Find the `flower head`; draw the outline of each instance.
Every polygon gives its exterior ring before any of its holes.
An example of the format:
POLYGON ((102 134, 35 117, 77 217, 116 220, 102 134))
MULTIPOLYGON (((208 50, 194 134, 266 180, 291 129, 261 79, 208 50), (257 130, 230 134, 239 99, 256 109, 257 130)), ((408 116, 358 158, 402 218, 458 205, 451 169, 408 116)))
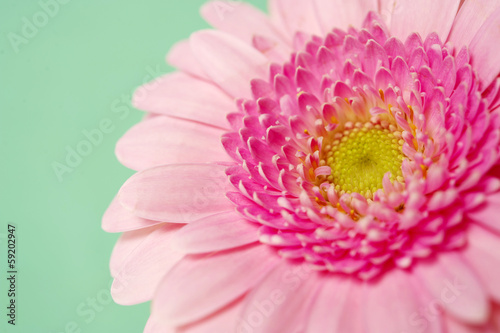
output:
POLYGON ((140 171, 124 184, 102 222, 107 231, 125 231, 114 252, 110 268, 116 280, 112 291, 117 302, 129 304, 153 299, 153 311, 146 332, 453 332, 498 331, 500 291, 498 286, 500 255, 494 252, 500 245, 499 207, 500 200, 499 157, 500 149, 499 78, 500 64, 493 42, 499 33, 500 6, 492 1, 421 1, 356 1, 341 3, 333 0, 297 1, 294 9, 281 0, 270 0, 271 19, 247 4, 215 1, 203 7, 202 14, 217 30, 200 31, 174 47, 168 58, 179 70, 137 90, 135 104, 151 115, 127 133, 117 146, 117 155, 124 164, 140 171))

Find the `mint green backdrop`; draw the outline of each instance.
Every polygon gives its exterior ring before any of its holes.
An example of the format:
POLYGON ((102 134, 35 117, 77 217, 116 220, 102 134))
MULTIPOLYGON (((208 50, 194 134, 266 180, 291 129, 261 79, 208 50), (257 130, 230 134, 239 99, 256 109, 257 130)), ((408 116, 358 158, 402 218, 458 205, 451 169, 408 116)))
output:
MULTIPOLYGON (((133 172, 120 165, 114 155, 115 143, 126 130, 141 119, 142 113, 132 108, 129 101, 133 89, 153 76, 173 70, 164 63, 165 53, 175 41, 188 37, 191 32, 206 27, 197 11, 203 0, 176 1, 162 0, 133 1, 123 0, 2 0, 0 6, 0 302, 0 332, 47 333, 76 332, 142 332, 149 313, 149 303, 130 307, 116 305, 107 297, 111 279, 108 267, 110 254, 118 235, 105 233, 100 226, 101 216, 120 186, 133 172), (16 225, 17 249, 17 315, 16 326, 7 325, 7 227, 8 223, 16 225), (88 155, 79 160, 65 161, 69 151, 79 149, 88 155), (101 141, 94 130, 100 126, 107 131, 101 141), (85 133, 94 133, 94 143, 89 146, 85 133)), ((262 9, 266 6, 263 1, 251 1, 262 9)))

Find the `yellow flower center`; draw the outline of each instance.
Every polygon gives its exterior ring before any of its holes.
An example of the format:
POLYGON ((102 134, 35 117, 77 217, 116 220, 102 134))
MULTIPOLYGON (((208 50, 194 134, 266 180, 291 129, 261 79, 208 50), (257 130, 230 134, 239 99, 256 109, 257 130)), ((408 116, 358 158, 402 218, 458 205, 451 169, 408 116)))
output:
POLYGON ((391 173, 391 181, 397 180, 403 182, 401 167, 404 156, 402 152, 402 145, 403 141, 388 129, 381 126, 369 123, 364 126, 359 126, 336 133, 331 144, 326 146, 324 152, 327 165, 331 167, 332 171, 331 175, 327 177, 328 181, 333 184, 338 192, 345 193, 359 193, 367 198, 372 198, 374 192, 382 188, 382 179, 387 172, 391 173))

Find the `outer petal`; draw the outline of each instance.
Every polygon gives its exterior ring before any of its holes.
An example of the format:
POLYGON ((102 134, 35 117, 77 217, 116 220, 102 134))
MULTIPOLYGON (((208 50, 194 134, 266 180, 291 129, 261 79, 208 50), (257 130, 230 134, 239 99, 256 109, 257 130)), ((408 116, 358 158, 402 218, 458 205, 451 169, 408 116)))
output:
POLYGON ((177 331, 177 333, 196 333, 219 332, 233 332, 237 327, 239 320, 239 316, 242 309, 242 299, 238 299, 229 305, 218 311, 194 323, 181 327, 177 331))
POLYGON ((173 45, 167 55, 166 59, 167 63, 180 70, 191 75, 204 79, 208 79, 207 75, 205 74, 201 65, 200 65, 193 52, 190 45, 189 40, 183 40, 173 45))
POLYGON ((318 18, 324 33, 328 32, 333 28, 347 29, 349 26, 360 27, 368 12, 371 11, 377 11, 378 7, 378 0, 352 0, 348 1, 340 0, 312 0, 315 6, 316 12, 318 18))
POLYGON ((315 8, 310 0, 294 0, 293 2, 289 0, 269 0, 269 10, 274 20, 277 24, 281 26, 292 35, 299 31, 307 33, 319 35, 321 31, 316 15, 315 8))
POLYGON ((463 46, 468 46, 478 31, 495 10, 500 6, 500 2, 497 0, 469 0, 464 2, 459 11, 452 28, 449 39, 459 50, 463 46))
POLYGON ((498 27, 500 19, 500 7, 498 7, 482 26, 472 40, 470 44, 471 60, 474 68, 477 72, 482 83, 482 88, 484 89, 499 75, 500 69, 500 61, 498 61, 498 56, 499 50, 498 41, 500 38, 500 30, 498 27))
POLYGON ((404 41, 412 32, 418 32, 423 39, 432 32, 436 32, 442 41, 446 41, 459 7, 460 0, 442 0, 438 1, 432 0, 421 0, 417 1, 411 0, 391 0, 385 2, 386 8, 391 8, 392 12, 390 21, 390 30, 393 35, 404 41))
POLYGON ((415 266, 415 272, 427 288, 434 299, 438 300, 440 305, 444 308, 447 313, 461 321, 473 324, 478 323, 483 323, 487 320, 489 313, 489 305, 487 296, 483 287, 476 276, 457 254, 453 253, 441 254, 436 261, 425 263, 421 263, 415 266))
POLYGON ((258 226, 245 220, 237 212, 227 212, 219 214, 213 215, 191 223, 183 228, 175 235, 171 241, 171 246, 181 252, 190 254, 205 253, 229 249, 252 243, 258 241, 258 226))
POLYGON ((163 280, 153 303, 152 313, 159 316, 170 324, 180 326, 202 318, 222 308, 246 292, 258 283, 277 263, 280 259, 268 247, 259 244, 209 255, 189 256, 182 260, 163 280))
POLYGON ((133 105, 137 108, 150 112, 172 116, 180 118, 192 120, 223 128, 228 128, 228 124, 226 120, 226 115, 236 109, 233 99, 229 97, 217 87, 210 83, 192 77, 184 73, 176 72, 161 77, 137 89, 133 98, 133 105))
POLYGON ((220 137, 224 131, 214 127, 181 119, 160 116, 139 123, 130 129, 119 141, 116 148, 116 155, 122 164, 135 170, 142 170, 165 164, 190 163, 195 162, 202 163, 206 162, 231 161, 220 143, 220 137))
POLYGON ((486 288, 491 296, 498 302, 500 302, 500 238, 492 233, 484 229, 474 225, 470 225, 468 232, 469 238, 469 243, 463 254, 470 265, 478 275, 483 284, 486 288))
MULTIPOLYGON (((367 286, 366 291, 367 297, 365 306, 368 310, 366 312, 366 322, 370 332, 374 333, 383 332, 398 332, 415 333, 422 332, 422 327, 413 324, 411 321, 412 316, 418 313, 422 305, 418 296, 419 291, 414 289, 410 282, 408 277, 409 273, 404 272, 400 270, 394 270, 381 277, 380 280, 367 286)), ((430 329, 425 332, 431 332, 430 329)))
POLYGON ((258 78, 267 79, 268 68, 269 62, 267 58, 255 49, 238 39, 220 31, 205 30, 194 33, 190 39, 191 45, 195 53, 198 60, 201 64, 209 77, 224 90, 232 96, 238 98, 252 98, 250 83, 251 79, 258 78))
POLYGON ((285 43, 290 42, 284 35, 271 21, 265 14, 251 5, 240 1, 212 1, 204 5, 201 9, 201 14, 206 21, 219 30, 229 33, 239 38, 248 44, 251 44, 255 36, 264 36, 278 42, 285 43))
POLYGON ((126 232, 122 234, 115 245, 111 256, 110 263, 110 269, 112 277, 118 275, 119 271, 123 265, 128 256, 153 232, 158 229, 162 227, 162 223, 154 226, 137 230, 131 231, 126 232))
POLYGON ((500 223, 499 219, 500 213, 500 191, 487 197, 486 202, 482 205, 474 210, 475 211, 468 212, 468 216, 476 222, 493 230, 500 232, 500 223))
POLYGON ((233 206, 225 196, 226 192, 231 189, 230 185, 224 172, 225 166, 207 164, 177 164, 158 167, 140 172, 131 177, 122 187, 119 193, 119 199, 122 205, 141 217, 161 221, 179 223, 185 223, 197 220, 221 212, 233 210, 233 206))
POLYGON ((467 325, 458 321, 446 315, 446 319, 445 323, 447 331, 445 332, 456 333, 498 333, 498 331, 492 326, 488 324, 484 325, 478 326, 467 325))
POLYGON ((120 270, 116 275, 111 290, 112 295, 115 302, 125 305, 129 305, 147 301, 152 299, 157 286, 164 275, 182 258, 183 254, 173 251, 169 245, 169 240, 173 233, 177 232, 179 225, 166 225, 150 234, 124 261, 120 270))
POLYGON ((146 228, 162 222, 157 221, 149 220, 137 216, 130 211, 123 207, 123 206, 119 201, 117 197, 115 197, 106 211, 103 217, 102 222, 102 227, 105 231, 110 232, 122 232, 145 228, 146 228))
POLYGON ((317 274, 305 265, 292 265, 286 262, 282 262, 279 266, 268 275, 244 300, 245 305, 241 315, 242 316, 240 327, 257 332, 262 333, 288 332, 293 333, 304 332, 304 327, 307 322, 308 309, 316 293, 318 286, 317 274))

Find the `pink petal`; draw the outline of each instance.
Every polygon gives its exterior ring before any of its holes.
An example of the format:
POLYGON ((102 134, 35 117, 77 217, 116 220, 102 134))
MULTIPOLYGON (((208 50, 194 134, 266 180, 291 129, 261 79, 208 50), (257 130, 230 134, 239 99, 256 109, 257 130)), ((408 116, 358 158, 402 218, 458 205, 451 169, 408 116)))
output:
POLYGON ((268 16, 253 6, 244 2, 234 1, 221 1, 212 1, 204 5, 201 9, 201 15, 206 21, 218 30, 226 32, 241 39, 247 44, 251 44, 255 36, 263 36, 271 39, 277 42, 286 43, 286 39, 284 33, 277 28, 270 20, 268 16))
POLYGON ((351 0, 347 1, 343 0, 313 0, 317 16, 323 31, 325 33, 334 28, 338 28, 346 30, 349 26, 360 27, 369 11, 377 11, 378 5, 378 1, 374 0, 351 0))
POLYGON ((477 223, 492 229, 496 231, 500 232, 500 223, 499 219, 500 213, 500 191, 491 195, 487 196, 485 203, 472 211, 468 212, 468 216, 472 219, 477 223))
POLYGON ((139 123, 130 129, 118 142, 116 148, 116 154, 121 163, 134 170, 142 170, 165 164, 217 162, 218 161, 232 161, 224 150, 220 142, 220 138, 224 131, 217 128, 194 122, 181 119, 160 116, 139 123))
POLYGON ((296 32, 301 31, 306 33, 319 35, 321 32, 312 2, 309 0, 295 0, 292 6, 289 0, 269 0, 269 10, 273 19, 291 35, 294 35, 296 32))
POLYGON ((102 227, 104 231, 111 232, 122 232, 145 228, 152 226, 161 222, 155 221, 145 219, 137 216, 133 213, 122 206, 117 197, 115 197, 106 211, 102 219, 102 227))
POLYGON ((137 89, 133 98, 133 105, 137 108, 147 111, 205 123, 225 129, 229 127, 226 118, 226 114, 235 110, 236 106, 232 99, 217 87, 210 83, 195 78, 183 73, 175 72, 161 77, 137 89))
POLYGON ((178 333, 178 331, 175 327, 169 326, 167 325, 157 318, 156 318, 152 316, 151 315, 147 322, 143 333, 178 333))
POLYGON ((471 0, 469 1, 465 1, 461 7, 458 13, 450 33, 449 41, 451 41, 458 50, 463 46, 468 46, 478 31, 490 16, 500 5, 499 0, 471 0))
POLYGON ((243 303, 240 298, 229 305, 218 311, 196 322, 182 327, 177 330, 177 333, 196 333, 219 332, 230 332, 234 331, 238 324, 239 320, 239 316, 241 312, 243 303))
POLYGON ((498 302, 500 302, 500 241, 499 237, 484 229, 475 225, 471 225, 468 230, 469 240, 467 248, 464 250, 463 254, 469 264, 477 274, 479 278, 491 296, 498 302))
POLYGON ((306 332, 338 333, 338 332, 361 333, 366 333, 364 327, 365 323, 363 318, 364 314, 363 307, 361 303, 364 299, 364 287, 349 277, 345 278, 339 276, 326 274, 318 283, 321 287, 316 296, 311 308, 310 316, 306 332))
POLYGON ((132 211, 138 216, 149 219, 168 222, 183 223, 194 221, 221 212, 233 210, 232 204, 225 196, 226 192, 232 189, 224 172, 226 167, 218 165, 206 164, 179 164, 162 166, 140 172, 131 177, 122 187, 119 193, 119 199, 123 206, 132 211))
POLYGON ((244 300, 244 307, 241 313, 241 322, 240 327, 250 330, 254 328, 258 328, 258 332, 264 333, 287 332, 302 332, 307 321, 307 311, 312 301, 318 287, 317 280, 317 273, 312 271, 307 265, 292 265, 286 262, 282 262, 279 266, 270 273, 244 300))
POLYGON ((162 227, 148 235, 144 240, 123 262, 120 270, 116 275, 111 288, 111 292, 114 300, 118 303, 124 305, 128 305, 140 303, 152 299, 156 289, 161 279, 184 255, 172 250, 169 245, 169 240, 173 234, 177 231, 180 226, 170 224, 162 227))
POLYGON ((154 226, 137 230, 131 231, 126 232, 122 234, 115 245, 111 256, 110 263, 110 270, 113 277, 117 275, 123 264, 128 256, 153 232, 159 228, 165 225, 163 224, 159 224, 154 226))
POLYGON ((228 34, 218 31, 205 30, 196 32, 191 36, 190 41, 197 58, 210 78, 224 90, 232 96, 238 98, 252 98, 250 81, 255 78, 259 78, 263 79, 267 78, 269 61, 266 57, 256 50, 242 41, 228 34))
POLYGON ((438 300, 440 304, 448 314, 464 322, 473 324, 485 322, 489 314, 489 302, 486 294, 481 284, 475 275, 471 270, 456 253, 440 254, 435 262, 421 263, 415 266, 415 273, 422 281, 434 299, 438 300))
POLYGON ((180 326, 202 318, 220 309, 246 292, 259 282, 280 260, 269 247, 259 244, 208 255, 189 256, 183 259, 170 273, 165 276, 157 293, 158 297, 153 301, 152 315, 161 315, 162 319, 170 324, 180 326))
POLYGON ((498 61, 498 41, 500 38, 500 29, 498 29, 498 24, 500 16, 500 7, 498 7, 489 17, 479 30, 472 40, 470 44, 471 61, 475 70, 476 70, 482 83, 482 88, 484 89, 498 76, 500 69, 500 61, 498 61))
POLYGON ((170 65, 184 72, 197 77, 204 79, 209 79, 204 72, 202 66, 200 65, 193 52, 190 45, 189 40, 183 40, 173 45, 167 55, 166 60, 170 65))
MULTIPOLYGON (((414 317, 418 314, 423 305, 419 297, 420 291, 415 289, 410 282, 409 277, 409 273, 397 269, 383 275, 380 280, 366 287, 366 293, 366 322, 370 332, 398 332, 415 333, 422 332, 422 325, 415 325, 414 317)), ((429 328, 427 323, 425 332, 441 332, 439 325, 433 325, 429 328)))
POLYGON ((451 317, 447 316, 446 315, 445 320, 446 332, 453 333, 499 333, 493 326, 488 324, 479 326, 473 326, 462 323, 459 321, 451 317))
POLYGON ((390 30, 393 35, 404 41, 413 32, 419 33, 424 40, 426 36, 432 32, 436 32, 442 41, 447 40, 451 28, 461 0, 442 0, 438 1, 432 0, 421 0, 417 1, 411 0, 392 0, 387 2, 391 12, 391 21, 390 30))
POLYGON ((171 246, 181 252, 191 254, 212 252, 229 249, 252 243, 258 241, 258 226, 245 220, 237 212, 228 212, 214 215, 213 215, 191 223, 182 228, 171 240, 171 246))

